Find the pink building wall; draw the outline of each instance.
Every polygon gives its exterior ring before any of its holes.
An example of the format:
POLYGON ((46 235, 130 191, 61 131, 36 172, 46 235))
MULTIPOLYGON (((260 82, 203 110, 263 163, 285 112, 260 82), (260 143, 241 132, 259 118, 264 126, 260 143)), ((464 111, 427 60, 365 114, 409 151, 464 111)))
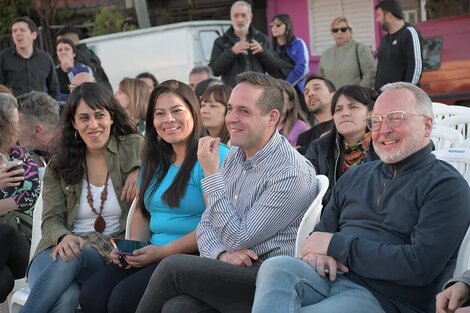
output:
MULTIPOLYGON (((319 61, 320 55, 311 55, 310 46, 309 21, 309 15, 308 0, 266 0, 266 10, 268 25, 267 29, 270 30, 269 24, 274 16, 277 14, 286 13, 292 17, 294 30, 295 35, 303 39, 307 45, 310 55, 310 69, 311 73, 316 73, 316 69, 319 61)), ((383 34, 379 26, 375 23, 375 37, 377 48, 380 41, 380 39, 383 34)), ((374 0, 374 7, 379 1, 381 0, 374 0)), ((375 17, 375 11, 374 13, 374 19, 375 17)))

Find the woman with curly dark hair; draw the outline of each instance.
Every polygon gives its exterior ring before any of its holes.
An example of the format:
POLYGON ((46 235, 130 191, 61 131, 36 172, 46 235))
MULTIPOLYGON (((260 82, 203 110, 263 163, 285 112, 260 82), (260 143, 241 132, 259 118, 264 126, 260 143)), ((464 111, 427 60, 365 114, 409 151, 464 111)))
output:
POLYGON ((111 249, 110 237, 123 237, 130 201, 136 193, 135 189, 140 163, 140 152, 142 148, 143 140, 116 99, 106 88, 94 83, 84 83, 73 91, 68 98, 58 127, 59 131, 54 141, 53 148, 54 153, 49 163, 44 176, 42 231, 43 236, 39 244, 29 270, 28 281, 31 291, 22 312, 74 312, 78 305, 79 290, 82 283, 95 271, 106 264, 111 249))
MULTIPOLYGON (((146 117, 145 147, 143 153, 142 170, 138 205, 131 224, 131 239, 150 243, 142 248, 134 250, 132 254, 120 258, 116 250, 111 253, 113 263, 106 266, 87 281, 81 291, 80 304, 83 311, 89 313, 101 312, 118 313, 134 313, 144 292, 153 272, 161 260, 170 255, 181 253, 197 253, 197 247, 195 229, 206 206, 203 195, 201 181, 204 176, 202 168, 197 158, 198 140, 204 133, 199 111, 199 103, 195 94, 187 84, 174 80, 170 80, 162 83, 154 89, 151 95, 146 117)), ((221 161, 228 152, 227 148, 221 144, 219 150, 221 161)))

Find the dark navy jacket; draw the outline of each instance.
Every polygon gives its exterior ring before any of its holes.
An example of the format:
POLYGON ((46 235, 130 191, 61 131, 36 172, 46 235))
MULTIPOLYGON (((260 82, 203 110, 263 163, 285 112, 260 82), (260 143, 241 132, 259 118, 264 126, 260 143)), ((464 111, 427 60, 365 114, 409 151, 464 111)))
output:
POLYGON ((435 312, 435 296, 441 289, 444 283, 452 277, 460 244, 470 222, 470 188, 464 178, 449 164, 436 159, 429 145, 398 163, 390 165, 379 161, 370 162, 357 167, 351 167, 338 181, 321 219, 314 230, 335 233, 326 252, 350 268, 350 272, 346 274, 350 279, 364 286, 372 292, 387 313, 435 312))

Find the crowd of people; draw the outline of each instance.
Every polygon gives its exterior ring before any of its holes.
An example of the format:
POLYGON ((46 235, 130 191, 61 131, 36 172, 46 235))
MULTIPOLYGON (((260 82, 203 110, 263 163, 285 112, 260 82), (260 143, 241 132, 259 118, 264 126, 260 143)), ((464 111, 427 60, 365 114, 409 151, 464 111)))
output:
POLYGON ((414 27, 404 22, 399 0, 381 0, 376 7, 377 21, 387 33, 380 42, 376 66, 370 47, 353 40, 353 26, 346 17, 337 17, 330 23, 334 44, 322 53, 316 73, 310 73, 308 48, 303 40, 295 35, 291 16, 277 13, 270 22, 272 39, 252 26, 252 6, 244 1, 235 1, 230 9, 231 28, 215 40, 209 65, 194 67, 188 74, 188 84, 175 80, 160 81, 149 72, 122 79, 114 94, 98 57, 80 41, 80 32, 67 26, 57 32, 56 59, 34 46, 38 27, 27 17, 16 18, 11 28, 14 47, 0 52, 0 303, 7 299, 16 279, 27 276, 30 292, 21 312, 125 312, 271 312, 440 312, 464 312, 470 289, 469 271, 453 278, 459 247, 470 223, 470 187, 454 167, 433 157, 430 137, 434 118, 431 99, 417 86, 422 69, 420 36, 414 27), (318 194, 317 177, 327 175, 330 184, 325 195, 321 219, 301 245, 301 255, 294 256, 297 231, 304 214, 318 194), (32 214, 37 200, 43 202, 41 240, 30 258, 32 214), (134 247, 129 251, 123 250, 120 241, 134 247), (126 230, 131 204, 134 209, 126 230))

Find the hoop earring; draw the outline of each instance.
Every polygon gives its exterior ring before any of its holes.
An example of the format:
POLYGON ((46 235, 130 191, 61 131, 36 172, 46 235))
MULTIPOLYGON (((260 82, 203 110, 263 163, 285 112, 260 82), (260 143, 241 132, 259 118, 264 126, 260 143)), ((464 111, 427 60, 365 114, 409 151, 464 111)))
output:
POLYGON ((83 139, 82 141, 81 136, 79 141, 78 137, 80 136, 77 136, 77 132, 78 134, 77 130, 75 130, 74 135, 76 142, 79 143, 83 142, 83 139))

